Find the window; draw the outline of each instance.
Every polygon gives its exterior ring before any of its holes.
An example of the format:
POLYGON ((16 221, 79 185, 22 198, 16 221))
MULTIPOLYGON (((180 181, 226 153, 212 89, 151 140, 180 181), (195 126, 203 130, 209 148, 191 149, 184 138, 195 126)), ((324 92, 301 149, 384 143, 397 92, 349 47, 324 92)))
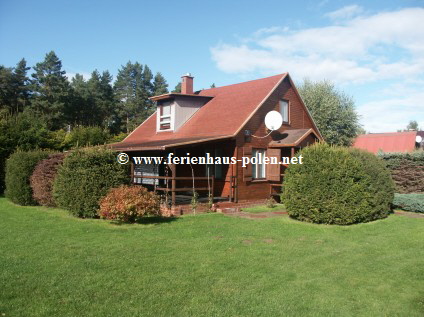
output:
POLYGON ((252 161, 252 178, 255 179, 265 179, 266 175, 265 174, 265 165, 263 161, 264 161, 265 153, 265 149, 253 149, 252 154, 252 158, 251 163, 252 161))
POLYGON ((163 103, 160 107, 159 127, 160 130, 167 130, 171 129, 171 105, 168 101, 168 103, 163 103))
POLYGON ((288 123, 289 121, 289 106, 288 101, 284 100, 280 100, 280 112, 282 116, 283 120, 283 123, 288 123))

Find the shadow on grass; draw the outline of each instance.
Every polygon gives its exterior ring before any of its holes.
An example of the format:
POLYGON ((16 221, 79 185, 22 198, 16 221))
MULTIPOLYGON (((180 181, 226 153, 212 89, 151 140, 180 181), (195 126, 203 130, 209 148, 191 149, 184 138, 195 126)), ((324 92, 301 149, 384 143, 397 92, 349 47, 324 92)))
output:
POLYGON ((150 224, 157 225, 165 223, 170 223, 178 220, 180 218, 176 217, 165 217, 153 216, 150 216, 143 218, 135 222, 130 222, 116 221, 112 221, 109 223, 116 225, 121 226, 119 225, 138 224, 150 224))

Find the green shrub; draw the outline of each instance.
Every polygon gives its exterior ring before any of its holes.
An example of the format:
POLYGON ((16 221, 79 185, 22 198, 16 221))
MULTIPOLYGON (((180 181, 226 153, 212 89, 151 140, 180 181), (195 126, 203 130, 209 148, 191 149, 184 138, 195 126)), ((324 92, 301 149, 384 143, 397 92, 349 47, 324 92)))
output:
POLYGON ((302 149, 298 154, 303 156, 303 164, 290 165, 285 172, 284 185, 284 190, 281 198, 287 209, 290 216, 303 221, 319 223, 346 225, 355 223, 364 222, 386 217, 390 211, 390 207, 393 200, 394 190, 394 185, 389 173, 383 161, 370 153, 356 149, 330 146, 324 143, 319 143, 302 149))
POLYGON ((391 172, 394 181, 396 185, 396 191, 400 193, 424 193, 424 151, 419 150, 411 153, 378 153, 378 156, 384 160, 391 172))
POLYGON ((59 169, 53 187, 53 196, 57 205, 62 208, 69 210, 72 214, 79 217, 88 218, 96 217, 100 199, 105 196, 109 189, 116 187, 129 181, 129 175, 128 166, 117 163, 116 157, 116 153, 103 147, 96 147, 77 150, 68 155, 59 169))
POLYGON ((124 185, 117 188, 110 189, 107 195, 100 200, 99 217, 111 220, 116 220, 124 222, 134 222, 139 220, 146 215, 160 215, 160 198, 153 192, 149 192, 145 187, 139 186, 126 186, 124 185))
POLYGON ((30 184, 30 178, 37 163, 48 156, 48 152, 40 150, 30 151, 25 152, 25 151, 18 150, 10 156, 6 163, 6 178, 5 176, 6 189, 5 196, 13 202, 20 205, 36 205, 36 202, 33 198, 33 193, 30 184))
POLYGON ((402 209, 407 211, 420 213, 424 213, 424 194, 395 194, 394 200, 393 203, 393 207, 396 208, 402 209))
POLYGON ((48 158, 39 161, 34 170, 30 178, 30 185, 32 189, 33 195, 34 200, 40 205, 53 207, 55 205, 52 192, 53 190, 53 183, 60 165, 62 164, 66 153, 55 153, 49 155, 48 158))

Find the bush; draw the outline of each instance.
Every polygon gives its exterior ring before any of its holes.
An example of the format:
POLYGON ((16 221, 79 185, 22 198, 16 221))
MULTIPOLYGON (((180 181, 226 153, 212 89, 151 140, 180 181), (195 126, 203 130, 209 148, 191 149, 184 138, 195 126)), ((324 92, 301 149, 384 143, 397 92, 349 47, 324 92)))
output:
POLYGON ((378 153, 378 156, 384 160, 391 172, 394 181, 396 185, 396 191, 400 193, 424 193, 424 151, 419 150, 411 153, 378 153))
POLYGON ((145 187, 139 186, 124 186, 126 185, 116 188, 110 189, 107 195, 101 199, 99 213, 100 217, 111 220, 116 220, 124 222, 134 222, 139 220, 146 215, 160 215, 160 201, 158 196, 154 193, 148 191, 145 187))
POLYGON ((394 185, 389 172, 385 166, 384 162, 372 154, 358 149, 331 146, 324 143, 318 143, 303 149, 298 154, 303 156, 303 164, 290 165, 285 172, 284 185, 284 190, 281 198, 287 209, 290 216, 303 221, 319 223, 346 225, 355 223, 364 222, 386 217, 390 211, 390 207, 393 200, 394 190, 394 185))
POLYGON ((53 207, 55 205, 52 192, 53 190, 53 183, 55 178, 57 174, 58 169, 62 163, 64 159, 65 155, 64 153, 56 153, 48 155, 48 158, 39 161, 34 170, 30 178, 30 185, 32 189, 33 195, 34 200, 40 205, 53 207))
POLYGON ((56 204, 60 207, 68 210, 74 215, 79 217, 88 218, 97 217, 97 211, 99 207, 99 201, 110 189, 129 182, 129 173, 128 166, 117 163, 116 157, 116 153, 103 147, 96 147, 77 150, 68 155, 64 160, 62 165, 59 169, 53 187, 53 196, 56 204))
POLYGON ((33 193, 30 184, 30 178, 37 163, 48 156, 49 152, 38 150, 25 152, 18 150, 10 156, 6 163, 6 178, 5 176, 6 189, 5 196, 13 202, 20 205, 36 205, 36 202, 33 198, 33 193))
POLYGON ((424 194, 395 194, 395 197, 393 203, 393 207, 396 208, 402 209, 406 211, 421 213, 424 213, 424 194))

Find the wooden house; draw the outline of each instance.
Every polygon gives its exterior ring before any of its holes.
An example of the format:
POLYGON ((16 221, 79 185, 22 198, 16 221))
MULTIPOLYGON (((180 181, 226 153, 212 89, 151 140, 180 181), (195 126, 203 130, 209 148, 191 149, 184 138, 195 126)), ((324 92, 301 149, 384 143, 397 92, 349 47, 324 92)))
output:
POLYGON ((183 76, 181 93, 170 93, 150 98, 156 103, 157 110, 121 142, 113 145, 114 150, 129 154, 132 164, 132 179, 134 183, 143 185, 162 191, 171 193, 174 205, 178 194, 189 193, 194 184, 196 191, 203 195, 212 189, 213 196, 235 202, 265 199, 281 190, 285 166, 280 164, 266 164, 259 162, 243 166, 242 157, 275 157, 280 163, 281 157, 293 157, 298 149, 323 139, 287 72, 279 75, 216 88, 193 91, 193 77, 189 74, 183 76), (174 157, 206 157, 234 157, 235 163, 223 162, 216 164, 167 164, 167 159, 174 157), (280 129, 270 133, 264 123, 265 114, 273 110, 280 112, 283 118, 283 123, 280 129), (162 157, 166 163, 134 164, 135 157, 162 157))

